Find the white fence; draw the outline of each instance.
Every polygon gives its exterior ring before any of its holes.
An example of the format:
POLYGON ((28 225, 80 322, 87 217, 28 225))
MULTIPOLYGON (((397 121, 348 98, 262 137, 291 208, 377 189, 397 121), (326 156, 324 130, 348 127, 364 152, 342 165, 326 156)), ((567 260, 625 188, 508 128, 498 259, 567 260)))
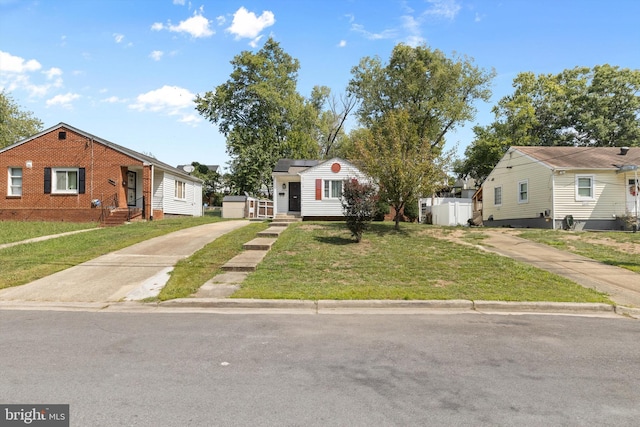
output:
POLYGON ((473 217, 473 204, 471 199, 451 198, 425 198, 419 200, 420 208, 420 221, 421 223, 426 215, 431 214, 432 224, 448 226, 464 225, 468 224, 468 220, 473 217))

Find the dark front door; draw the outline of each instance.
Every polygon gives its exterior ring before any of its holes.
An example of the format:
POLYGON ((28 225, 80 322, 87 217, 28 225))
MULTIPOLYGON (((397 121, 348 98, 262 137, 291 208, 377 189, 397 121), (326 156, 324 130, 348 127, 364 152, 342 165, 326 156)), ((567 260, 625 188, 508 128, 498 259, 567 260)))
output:
POLYGON ((296 212, 301 212, 301 189, 300 182, 289 182, 289 211, 296 212))
POLYGON ((128 170, 127 175, 127 206, 136 206, 136 173, 128 170))

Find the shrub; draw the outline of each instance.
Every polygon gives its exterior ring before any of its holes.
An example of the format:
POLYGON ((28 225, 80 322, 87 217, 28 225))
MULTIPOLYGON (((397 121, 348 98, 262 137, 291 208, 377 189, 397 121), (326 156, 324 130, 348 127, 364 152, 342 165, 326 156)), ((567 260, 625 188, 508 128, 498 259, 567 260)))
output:
POLYGON ((413 222, 417 220, 419 216, 419 212, 418 201, 416 200, 411 200, 406 203, 404 207, 403 212, 409 222, 413 222))
POLYGON ((389 214, 390 210, 390 206, 388 202, 380 198, 378 198, 378 200, 376 204, 376 208, 375 213, 373 219, 375 221, 384 221, 386 215, 389 214))
POLYGON ((355 237, 357 242, 361 241, 363 232, 366 230, 376 210, 376 204, 378 200, 376 187, 368 183, 360 183, 356 178, 345 180, 342 195, 342 206, 346 219, 347 227, 351 232, 353 237, 355 237))

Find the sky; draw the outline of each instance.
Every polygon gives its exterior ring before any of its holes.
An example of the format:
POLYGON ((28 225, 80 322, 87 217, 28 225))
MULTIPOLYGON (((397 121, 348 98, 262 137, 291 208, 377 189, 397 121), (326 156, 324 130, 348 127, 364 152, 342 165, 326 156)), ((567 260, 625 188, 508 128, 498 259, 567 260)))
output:
MULTIPOLYGON (((196 162, 225 167, 229 159, 224 136, 195 110, 194 96, 213 90, 230 79, 232 59, 243 51, 257 52, 271 36, 286 53, 299 60, 298 92, 308 98, 314 85, 328 86, 336 96, 344 93, 354 68, 364 56, 377 56, 386 63, 394 46, 402 42, 411 46, 423 45, 443 51, 447 56, 462 55, 472 58, 476 66, 496 72, 491 101, 476 103, 477 117, 447 136, 447 146, 463 156, 464 150, 473 140, 472 126, 490 124, 494 118, 491 109, 499 99, 513 92, 512 82, 518 73, 552 74, 576 67, 606 64, 640 70, 640 1, 632 0, 185 0, 0 0, 0 90, 5 90, 23 110, 31 111, 47 128, 63 122, 94 135, 174 165, 196 162)), ((348 127, 357 125, 353 118, 348 127)))

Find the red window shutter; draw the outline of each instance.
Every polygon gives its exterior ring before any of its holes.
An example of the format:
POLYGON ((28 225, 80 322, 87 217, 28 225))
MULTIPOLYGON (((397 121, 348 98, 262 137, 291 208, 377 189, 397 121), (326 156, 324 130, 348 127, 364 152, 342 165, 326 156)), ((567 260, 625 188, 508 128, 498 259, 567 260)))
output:
POLYGON ((322 200, 322 179, 316 179, 315 184, 315 200, 322 200))

